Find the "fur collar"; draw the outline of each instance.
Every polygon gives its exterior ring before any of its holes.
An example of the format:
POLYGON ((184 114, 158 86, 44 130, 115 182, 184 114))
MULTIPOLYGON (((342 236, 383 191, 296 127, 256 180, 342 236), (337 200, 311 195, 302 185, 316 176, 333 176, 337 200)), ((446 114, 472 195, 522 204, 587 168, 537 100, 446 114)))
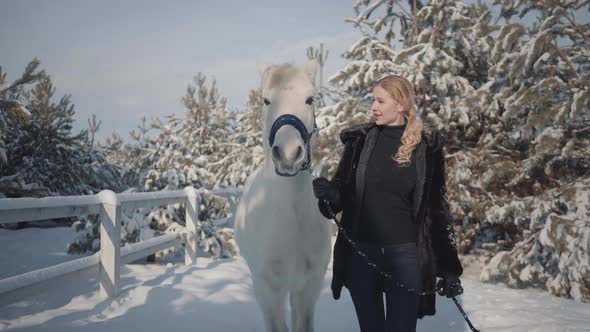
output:
MULTIPOLYGON (((446 140, 444 135, 439 131, 434 128, 433 124, 428 121, 423 121, 422 140, 426 145, 428 151, 433 152, 443 148, 446 140)), ((354 142, 358 138, 366 136, 372 129, 376 127, 376 122, 369 122, 367 123, 359 124, 348 127, 344 129, 340 132, 340 139, 345 145, 354 142)))

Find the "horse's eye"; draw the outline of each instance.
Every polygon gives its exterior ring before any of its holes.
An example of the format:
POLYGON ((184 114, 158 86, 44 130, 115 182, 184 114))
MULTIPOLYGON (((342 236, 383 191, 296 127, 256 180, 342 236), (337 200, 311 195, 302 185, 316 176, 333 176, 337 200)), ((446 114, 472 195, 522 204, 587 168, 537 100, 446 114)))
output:
POLYGON ((263 98, 263 100, 265 104, 266 105, 270 105, 270 101, 266 98, 263 98))
POLYGON ((314 99, 314 98, 310 96, 310 98, 309 96, 306 100, 306 104, 311 105, 313 103, 314 99))

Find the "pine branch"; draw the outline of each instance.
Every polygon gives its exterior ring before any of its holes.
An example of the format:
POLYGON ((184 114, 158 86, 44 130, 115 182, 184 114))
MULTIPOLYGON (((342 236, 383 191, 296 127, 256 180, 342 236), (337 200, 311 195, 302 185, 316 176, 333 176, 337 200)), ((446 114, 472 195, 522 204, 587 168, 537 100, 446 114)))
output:
MULTIPOLYGON (((394 0, 393 2, 398 4, 399 7, 403 14, 404 13, 408 18, 414 16, 410 14, 409 13, 409 12, 405 10, 401 4, 400 5, 399 0, 394 0)), ((415 0, 414 1, 414 6, 415 4, 415 0)), ((414 9, 415 11, 415 8, 414 9)))
POLYGON ((413 28, 415 36, 418 36, 419 32, 418 27, 418 21, 417 10, 417 6, 416 1, 418 0, 413 0, 413 16, 412 14, 413 20, 413 28))
POLYGON ((556 38, 557 37, 553 36, 553 43, 560 57, 568 66, 570 74, 577 78, 581 77, 579 75, 573 67, 567 56, 565 54, 563 50, 557 45, 556 38))
POLYGON ((589 42, 590 42, 590 37, 584 33, 582 29, 576 24, 574 17, 572 13, 572 18, 566 15, 563 15, 571 24, 578 33, 585 39, 589 42))
MULTIPOLYGON (((566 18, 570 23, 575 30, 585 39, 589 42, 590 42, 590 37, 585 34, 583 30, 576 24, 574 15, 572 13, 572 18, 571 18, 567 15, 565 10, 564 9, 564 13, 562 16, 566 18)), ((538 4, 543 8, 548 12, 552 14, 554 5, 542 1, 538 4)))
POLYGON ((371 4, 363 11, 363 12, 359 14, 353 22, 354 22, 358 25, 363 21, 368 19, 374 10, 378 8, 381 4, 382 4, 387 0, 378 0, 371 4))
POLYGON ((0 93, 3 93, 14 89, 20 85, 30 84, 41 78, 45 76, 45 71, 43 70, 35 73, 35 70, 40 66, 40 61, 35 57, 27 66, 24 72, 20 78, 16 80, 10 85, 5 89, 1 90, 0 93))
POLYGON ((235 153, 228 154, 228 155, 221 159, 215 162, 212 162, 207 165, 211 166, 215 166, 220 165, 226 162, 226 161, 239 156, 240 154, 239 152, 235 152, 235 153))

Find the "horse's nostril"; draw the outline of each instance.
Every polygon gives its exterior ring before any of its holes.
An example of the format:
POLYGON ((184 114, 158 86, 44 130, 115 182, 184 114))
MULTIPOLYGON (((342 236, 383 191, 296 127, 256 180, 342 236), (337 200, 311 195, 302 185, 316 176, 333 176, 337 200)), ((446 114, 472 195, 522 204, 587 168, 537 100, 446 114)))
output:
POLYGON ((302 147, 300 146, 298 146, 297 151, 295 158, 296 161, 301 155, 302 153, 302 147))
POLYGON ((272 154, 274 159, 278 160, 280 159, 280 155, 279 148, 276 146, 275 145, 272 149, 272 154))

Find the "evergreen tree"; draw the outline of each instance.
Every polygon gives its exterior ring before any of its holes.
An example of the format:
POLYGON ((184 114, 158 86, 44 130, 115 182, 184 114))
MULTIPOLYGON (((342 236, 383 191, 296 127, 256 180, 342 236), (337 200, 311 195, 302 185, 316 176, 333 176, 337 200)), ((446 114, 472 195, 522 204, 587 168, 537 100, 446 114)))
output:
POLYGON ((231 146, 231 150, 226 155, 221 157, 216 163, 220 164, 224 170, 222 173, 221 183, 236 187, 243 186, 248 176, 254 172, 263 162, 264 156, 262 136, 263 128, 264 106, 260 88, 250 91, 245 107, 236 114, 236 121, 237 125, 233 132, 228 138, 227 144, 231 146))
POLYGON ((483 175, 468 189, 475 193, 470 202, 489 223, 513 230, 507 243, 509 251, 500 251, 490 262, 482 274, 482 280, 492 281, 501 280, 512 286, 519 287, 533 286, 547 289, 555 295, 571 297, 580 301, 590 301, 590 262, 586 259, 589 254, 590 212, 583 206, 589 194, 590 152, 587 147, 590 142, 590 79, 590 25, 576 22, 575 11, 587 6, 587 1, 496 1, 502 8, 501 15, 507 20, 498 34, 492 56, 488 83, 480 88, 466 103, 481 119, 482 133, 474 155, 461 157, 454 167, 463 168, 468 162, 473 170, 483 175), (537 20, 532 26, 524 26, 512 16, 522 17, 530 12, 536 14, 537 20), (490 170, 489 164, 499 165, 498 170, 490 170))
POLYGON ((18 174, 22 179, 37 184, 37 187, 44 187, 54 194, 72 195, 78 193, 87 193, 83 185, 84 181, 80 163, 83 156, 82 143, 86 136, 85 130, 72 137, 71 133, 74 111, 69 95, 62 97, 57 105, 51 101, 55 91, 49 77, 43 76, 32 90, 28 106, 31 114, 30 119, 14 130, 9 138, 9 142, 7 146, 10 153, 10 158, 13 162, 5 169, 6 174, 18 174))
POLYGON ((329 80, 337 88, 335 104, 320 109, 317 126, 323 128, 317 144, 324 161, 334 170, 339 151, 326 148, 340 145, 337 135, 343 127, 370 121, 367 108, 372 87, 375 81, 388 74, 403 75, 415 85, 420 115, 425 124, 441 130, 446 137, 447 186, 459 251, 465 253, 474 248, 487 250, 490 257, 496 254, 481 275, 482 280, 500 280, 517 287, 534 286, 548 289, 554 294, 587 301, 590 293, 588 258, 589 211, 584 203, 588 197, 589 151, 588 95, 589 25, 577 22, 574 14, 588 4, 583 1, 496 1, 506 22, 502 24, 493 23, 489 9, 482 3, 468 5, 458 1, 409 1, 408 7, 398 1, 360 0, 355 3, 355 18, 349 20, 364 34, 344 55, 351 62, 329 80), (528 13, 536 13, 539 22, 527 27, 512 16, 522 17, 528 13))
MULTIPOLYGON (((111 152, 109 159, 116 162, 124 168, 124 175, 129 183, 138 182, 127 191, 149 191, 178 190, 190 185, 197 188, 200 194, 200 212, 197 233, 198 243, 201 250, 214 257, 231 257, 237 253, 237 247, 233 239, 233 230, 213 221, 228 218, 227 211, 232 205, 227 198, 210 194, 210 189, 221 185, 224 181, 229 164, 217 162, 230 153, 232 147, 230 136, 235 127, 234 114, 226 111, 226 99, 219 95, 215 81, 207 87, 205 75, 199 74, 194 78, 194 85, 189 85, 186 94, 181 100, 187 109, 184 117, 167 116, 165 121, 156 119, 148 126, 144 117, 138 129, 131 132, 134 143, 124 145, 116 133, 107 140, 106 149, 111 152)), ((180 203, 152 209, 138 209, 131 211, 122 211, 122 243, 131 243, 147 239, 167 232, 184 232, 184 208, 180 203)), ((69 245, 70 252, 82 252, 86 250, 98 250, 96 245, 99 235, 96 221, 90 218, 86 222, 82 221, 74 226, 81 232, 76 240, 69 245)), ((182 252, 179 247, 157 253, 163 255, 175 252, 182 252)))
MULTIPOLYGON (((194 79, 195 86, 189 84, 186 95, 181 99, 187 110, 184 117, 169 116, 166 124, 158 120, 152 125, 160 131, 154 141, 153 164, 147 174, 143 189, 147 191, 179 189, 187 185, 192 185, 198 188, 204 187, 211 188, 217 183, 214 174, 208 167, 218 156, 223 142, 227 139, 229 128, 222 123, 215 123, 216 112, 225 114, 225 110, 220 111, 222 103, 214 80, 209 88, 206 85, 206 77, 199 73, 194 79)), ((218 122, 227 122, 227 117, 223 115, 217 118, 218 122)), ((221 154, 227 151, 226 147, 221 154)))
POLYGON ((316 89, 317 100, 315 103, 318 107, 322 107, 326 106, 325 99, 324 97, 325 93, 323 78, 323 74, 326 61, 329 52, 327 49, 324 53, 323 43, 320 43, 320 49, 315 49, 312 47, 307 47, 306 54, 309 60, 316 60, 319 66, 319 74, 316 79, 317 82, 315 84, 317 88, 316 89))
MULTIPOLYGON (((143 187, 144 191, 181 189, 189 184, 199 189, 202 206, 198 234, 200 248, 214 257, 230 257, 237 252, 230 229, 217 227, 212 220, 227 218, 226 210, 231 206, 226 198, 212 195, 208 190, 220 185, 220 180, 225 177, 224 163, 216 163, 230 152, 232 147, 227 141, 234 126, 233 115, 226 110, 226 99, 219 95, 215 79, 208 88, 205 76, 199 73, 194 79, 195 85, 189 85, 186 94, 182 100, 187 110, 183 119, 171 115, 166 123, 159 122, 154 126, 161 131, 154 142, 154 164, 148 172, 143 187)), ((184 213, 179 213, 176 218, 153 218, 160 230, 173 231, 180 228, 174 226, 174 223, 184 225, 184 213)), ((152 216, 175 215, 172 206, 152 212, 152 216)))
MULTIPOLYGON (((29 118, 30 113, 25 106, 27 99, 27 93, 26 86, 35 83, 46 74, 43 70, 37 70, 41 62, 37 59, 33 59, 27 66, 21 77, 12 83, 7 83, 7 73, 3 72, 1 65, 0 68, 0 198, 13 195, 20 196, 20 192, 26 195, 21 184, 19 184, 18 174, 12 174, 7 168, 9 165, 10 154, 7 150, 7 142, 10 137, 18 135, 15 131, 18 131, 29 118)), ((33 184, 28 187, 32 195, 46 193, 44 189, 33 184)))
POLYGON ((133 143, 123 145, 122 139, 117 133, 113 133, 109 139, 107 139, 105 148, 108 152, 108 158, 114 163, 122 167, 124 180, 131 188, 142 188, 145 181, 145 177, 156 159, 155 148, 154 149, 155 140, 153 136, 156 136, 158 130, 153 122, 148 125, 146 117, 141 117, 141 123, 129 133, 133 143))
MULTIPOLYGON (((124 185, 119 179, 118 168, 105 162, 104 157, 100 152, 92 148, 93 143, 88 140, 88 132, 84 130, 75 135, 71 134, 75 111, 69 95, 63 96, 57 104, 52 100, 55 93, 55 89, 48 75, 38 69, 40 62, 35 58, 27 67, 22 77, 10 85, 6 84, 6 74, 0 73, 0 126, 1 130, 0 147, 0 192, 2 196, 14 197, 33 196, 94 194, 103 189, 124 190, 124 185), (36 83, 32 89, 25 89, 26 84, 36 83)), ((94 130, 99 130, 97 125, 94 130)))
MULTIPOLYGON (((427 125, 445 131, 458 126, 465 128, 478 119, 470 119, 470 111, 461 104, 461 100, 487 81, 488 58, 493 45, 493 38, 488 34, 496 29, 491 23, 490 10, 483 4, 468 5, 458 1, 434 0, 425 5, 420 1, 410 2, 417 5, 409 7, 394 1, 357 1, 354 8, 356 15, 355 19, 349 19, 364 35, 342 55, 352 61, 328 80, 342 91, 340 99, 333 104, 320 110, 318 124, 322 130, 318 143, 319 148, 333 146, 340 141, 334 134, 351 125, 370 121, 369 109, 372 89, 375 82, 384 76, 394 74, 406 77, 415 87, 419 114, 427 125), (397 35, 401 36, 400 43, 396 42, 397 35), (328 137, 335 137, 334 142, 328 137)), ((336 159, 333 153, 322 162, 330 165, 329 173, 335 170, 336 159)))

